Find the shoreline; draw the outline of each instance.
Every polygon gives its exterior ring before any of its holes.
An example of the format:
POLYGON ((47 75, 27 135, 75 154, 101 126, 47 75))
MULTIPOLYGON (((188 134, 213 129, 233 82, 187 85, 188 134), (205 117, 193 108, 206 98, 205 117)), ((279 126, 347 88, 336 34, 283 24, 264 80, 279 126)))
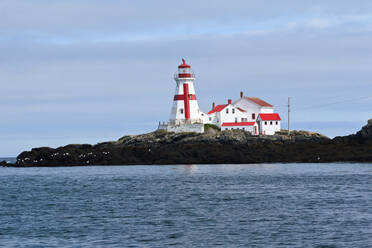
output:
POLYGON ((56 148, 42 147, 23 152, 17 157, 16 163, 11 164, 0 161, 0 166, 15 167, 48 167, 71 166, 102 166, 113 165, 117 166, 148 165, 213 164, 250 164, 273 163, 326 163, 343 162, 368 163, 372 162, 372 118, 368 124, 355 134, 336 137, 332 139, 317 133, 302 131, 292 131, 290 137, 280 132, 271 136, 253 136, 246 132, 240 130, 218 131, 212 130, 203 134, 193 133, 175 133, 160 131, 139 135, 125 136, 116 141, 100 143, 95 145, 85 144, 73 144, 56 148))
POLYGON ((268 164, 272 165, 281 164, 372 164, 372 161, 365 161, 361 162, 357 161, 335 161, 333 162, 272 162, 250 163, 213 163, 215 164, 209 163, 187 164, 181 164, 183 163, 177 164, 118 164, 102 165, 98 164, 88 165, 54 165, 32 166, 23 166, 25 167, 18 166, 14 163, 8 163, 5 165, 0 165, 1 168, 54 168, 59 167, 57 168, 67 167, 65 168, 74 167, 104 167, 108 166, 117 167, 122 167, 145 166, 190 166, 195 165, 199 166, 210 165, 214 165, 218 166, 223 165, 259 165, 268 164))

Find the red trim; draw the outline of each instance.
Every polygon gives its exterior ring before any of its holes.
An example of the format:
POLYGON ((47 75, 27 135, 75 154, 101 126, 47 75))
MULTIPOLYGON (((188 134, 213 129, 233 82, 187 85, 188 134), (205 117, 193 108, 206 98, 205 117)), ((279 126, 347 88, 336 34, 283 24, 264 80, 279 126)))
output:
POLYGON ((237 108, 238 110, 242 112, 246 112, 246 111, 238 107, 237 108))
POLYGON ((217 105, 215 108, 208 112, 208 114, 213 114, 213 113, 222 111, 227 105, 228 107, 228 104, 224 104, 226 105, 217 105))
MULTIPOLYGON (((185 95, 175 95, 174 97, 174 101, 181 100, 185 100, 185 95)), ((190 94, 188 95, 189 99, 190 100, 196 100, 196 95, 192 94, 190 94)))
POLYGON ((177 67, 180 68, 191 68, 191 66, 185 63, 187 62, 183 59, 182 60, 183 63, 177 67))
POLYGON ((186 64, 182 64, 177 67, 179 68, 191 68, 191 66, 186 64))
POLYGON ((189 97, 187 97, 189 94, 189 85, 187 84, 183 84, 184 98, 185 99, 184 102, 185 115, 185 119, 190 119, 190 106, 189 97))
POLYGON ((265 107, 272 107, 274 106, 270 104, 259 98, 255 97, 243 97, 251 101, 260 106, 265 107))
POLYGON ((261 113, 260 112, 259 117, 262 121, 280 121, 281 119, 278 113, 261 113))
POLYGON ((189 73, 181 73, 177 75, 179 76, 177 77, 182 78, 191 78, 191 74, 189 73))
POLYGON ((254 126, 255 122, 226 122, 221 125, 223 126, 254 126))

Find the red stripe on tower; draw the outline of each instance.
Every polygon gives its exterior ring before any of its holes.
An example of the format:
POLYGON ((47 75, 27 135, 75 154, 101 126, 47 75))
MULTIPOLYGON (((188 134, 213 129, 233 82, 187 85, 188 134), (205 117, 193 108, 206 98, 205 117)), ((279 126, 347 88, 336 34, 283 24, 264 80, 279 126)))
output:
POLYGON ((183 83, 184 97, 184 106, 185 112, 184 110, 185 115, 185 119, 190 119, 190 107, 189 96, 188 98, 189 94, 189 85, 185 83, 184 85, 183 83))
POLYGON ((179 73, 178 76, 180 78, 188 78, 192 77, 191 73, 179 73))
MULTIPOLYGON (((185 100, 185 95, 175 95, 174 97, 174 101, 181 100, 185 100)), ((189 94, 188 96, 189 100, 196 100, 196 95, 192 94, 189 94)))
POLYGON ((189 85, 187 84, 183 84, 183 95, 175 95, 174 97, 174 101, 184 101, 184 109, 185 119, 190 119, 190 100, 196 100, 196 95, 192 94, 189 94, 189 85))

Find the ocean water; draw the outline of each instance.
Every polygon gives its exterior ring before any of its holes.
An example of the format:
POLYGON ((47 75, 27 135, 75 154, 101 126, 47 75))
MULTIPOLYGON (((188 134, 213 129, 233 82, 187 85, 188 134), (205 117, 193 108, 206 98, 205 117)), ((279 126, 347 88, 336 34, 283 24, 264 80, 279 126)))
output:
POLYGON ((202 247, 372 247, 372 164, 261 164, 239 165, 185 165, 163 166, 107 166, 85 167, 32 168, 0 168, 0 247, 202 247))

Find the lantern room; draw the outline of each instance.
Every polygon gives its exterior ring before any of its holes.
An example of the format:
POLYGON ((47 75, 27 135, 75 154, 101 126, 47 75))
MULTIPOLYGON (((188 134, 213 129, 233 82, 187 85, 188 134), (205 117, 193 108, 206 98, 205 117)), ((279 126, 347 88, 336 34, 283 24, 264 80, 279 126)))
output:
POLYGON ((191 66, 187 64, 186 63, 185 59, 182 59, 182 64, 178 66, 178 73, 174 76, 177 78, 195 78, 195 76, 191 71, 191 66))

